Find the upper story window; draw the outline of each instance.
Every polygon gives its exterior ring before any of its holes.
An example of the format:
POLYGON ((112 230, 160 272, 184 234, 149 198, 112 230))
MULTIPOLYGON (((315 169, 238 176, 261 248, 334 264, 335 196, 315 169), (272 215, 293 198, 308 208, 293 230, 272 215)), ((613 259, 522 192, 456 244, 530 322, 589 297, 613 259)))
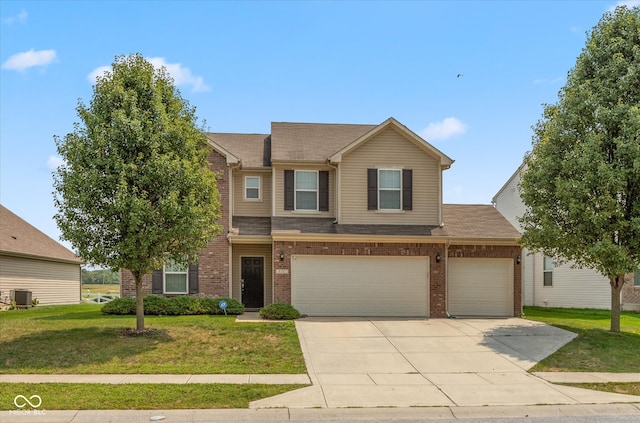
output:
POLYGON ((393 211, 408 210, 412 210, 412 186, 413 182, 411 169, 382 169, 368 169, 367 182, 367 196, 368 210, 388 210, 393 211))
POLYGON ((178 264, 172 261, 168 261, 164 267, 164 293, 177 294, 187 294, 189 285, 188 283, 189 267, 187 264, 178 264))
POLYGON ((259 200, 261 197, 260 189, 261 185, 261 181, 259 176, 245 176, 245 187, 244 198, 247 200, 259 200))
POLYGON ((284 210, 297 211, 329 211, 329 172, 322 170, 318 171, 314 170, 284 170, 284 210))
POLYGON ((553 261, 552 257, 544 256, 543 269, 543 286, 553 286, 553 261))
POLYGON ((378 172, 378 184, 379 206, 379 210, 401 210, 401 200, 402 196, 401 185, 401 170, 390 170, 380 169, 378 172))

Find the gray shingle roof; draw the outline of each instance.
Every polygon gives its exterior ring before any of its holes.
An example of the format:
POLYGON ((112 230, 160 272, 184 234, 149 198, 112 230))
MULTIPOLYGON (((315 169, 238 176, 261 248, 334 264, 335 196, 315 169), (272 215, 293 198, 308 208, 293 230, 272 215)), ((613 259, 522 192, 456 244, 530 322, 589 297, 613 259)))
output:
POLYGON ((377 125, 338 124, 302 123, 278 122, 272 122, 271 126, 272 138, 272 160, 281 162, 296 161, 324 162, 331 156, 363 135, 377 127, 377 125))
POLYGON ((497 239, 514 240, 520 238, 520 232, 496 209, 490 205, 447 204, 443 204, 443 220, 444 226, 434 231, 432 235, 437 236, 460 238, 497 239))
POLYGON ((82 260, 69 250, 0 204, 0 252, 5 254, 38 257, 51 260, 71 262, 80 264, 82 260))
POLYGON ((270 167, 270 151, 265 151, 269 144, 264 141, 270 136, 267 134, 246 134, 224 133, 207 133, 208 138, 241 160, 243 167, 248 168, 270 167))

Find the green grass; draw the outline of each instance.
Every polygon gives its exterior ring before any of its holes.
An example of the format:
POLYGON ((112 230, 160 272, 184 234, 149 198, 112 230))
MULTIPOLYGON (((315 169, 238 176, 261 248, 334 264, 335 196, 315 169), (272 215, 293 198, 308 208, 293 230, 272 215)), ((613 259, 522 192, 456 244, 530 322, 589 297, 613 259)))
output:
POLYGON ((615 393, 640 396, 640 383, 619 383, 563 383, 560 385, 571 386, 579 388, 615 393))
POLYGON ((104 374, 115 373, 136 374, 192 374, 305 373, 306 371, 295 327, 292 322, 264 323, 237 323, 234 316, 145 316, 145 326, 157 330, 153 336, 135 337, 122 336, 122 330, 135 327, 135 316, 102 315, 99 305, 83 304, 82 305, 37 307, 32 309, 0 312, 0 373, 71 374, 104 374))
POLYGON ((556 352, 533 367, 530 371, 557 371, 635 373, 640 372, 640 313, 623 312, 621 318, 621 333, 609 333, 610 323, 610 312, 606 310, 584 309, 563 309, 532 307, 524 307, 525 318, 546 323, 579 334, 576 338, 556 352))
POLYGON ((93 295, 98 293, 105 294, 120 294, 120 284, 83 284, 82 287, 81 293, 83 297, 87 296, 88 292, 93 295))
POLYGON ((130 410, 143 409, 147 410, 164 409, 202 409, 247 408, 252 401, 272 396, 303 387, 302 385, 260 385, 202 384, 133 384, 117 385, 95 384, 60 384, 56 383, 34 384, 10 383, 12 384, 0 384, 0 410, 17 410, 13 402, 16 395, 23 395, 29 398, 34 395, 39 395, 42 400, 41 410, 100 410, 109 409, 130 410))

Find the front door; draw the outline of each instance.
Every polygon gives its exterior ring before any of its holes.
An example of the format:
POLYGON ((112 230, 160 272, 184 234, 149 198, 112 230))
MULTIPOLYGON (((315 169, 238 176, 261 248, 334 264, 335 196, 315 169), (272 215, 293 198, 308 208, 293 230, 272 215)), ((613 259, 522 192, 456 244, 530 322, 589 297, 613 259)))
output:
POLYGON ((247 308, 260 308, 264 306, 264 257, 242 257, 241 281, 242 293, 242 303, 247 308))

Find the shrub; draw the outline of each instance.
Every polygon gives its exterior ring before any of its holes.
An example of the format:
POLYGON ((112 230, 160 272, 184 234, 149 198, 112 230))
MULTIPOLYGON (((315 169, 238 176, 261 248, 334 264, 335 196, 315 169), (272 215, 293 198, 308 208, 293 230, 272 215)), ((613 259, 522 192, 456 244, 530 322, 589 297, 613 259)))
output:
POLYGON ((267 306, 260 310, 259 315, 265 319, 272 320, 291 320, 300 318, 302 314, 292 306, 288 304, 282 303, 274 303, 267 306))
MULTIPOLYGON (((199 315, 203 314, 216 315, 224 315, 225 313, 219 306, 220 301, 225 300, 228 305, 226 312, 227 315, 238 315, 243 314, 245 310, 243 305, 236 300, 229 298, 215 298, 203 296, 178 296, 170 298, 157 295, 147 295, 144 299, 144 311, 145 315, 199 315)), ((129 315, 134 315, 136 306, 134 298, 125 297, 116 299, 104 305, 101 309, 102 313, 106 314, 129 315)))
POLYGON ((136 306, 134 298, 118 298, 111 301, 102 306, 101 312, 105 314, 124 315, 135 314, 135 310, 136 306))
POLYGON ((174 315, 179 314, 171 302, 170 299, 162 296, 154 295, 148 295, 144 297, 144 315, 174 315))

